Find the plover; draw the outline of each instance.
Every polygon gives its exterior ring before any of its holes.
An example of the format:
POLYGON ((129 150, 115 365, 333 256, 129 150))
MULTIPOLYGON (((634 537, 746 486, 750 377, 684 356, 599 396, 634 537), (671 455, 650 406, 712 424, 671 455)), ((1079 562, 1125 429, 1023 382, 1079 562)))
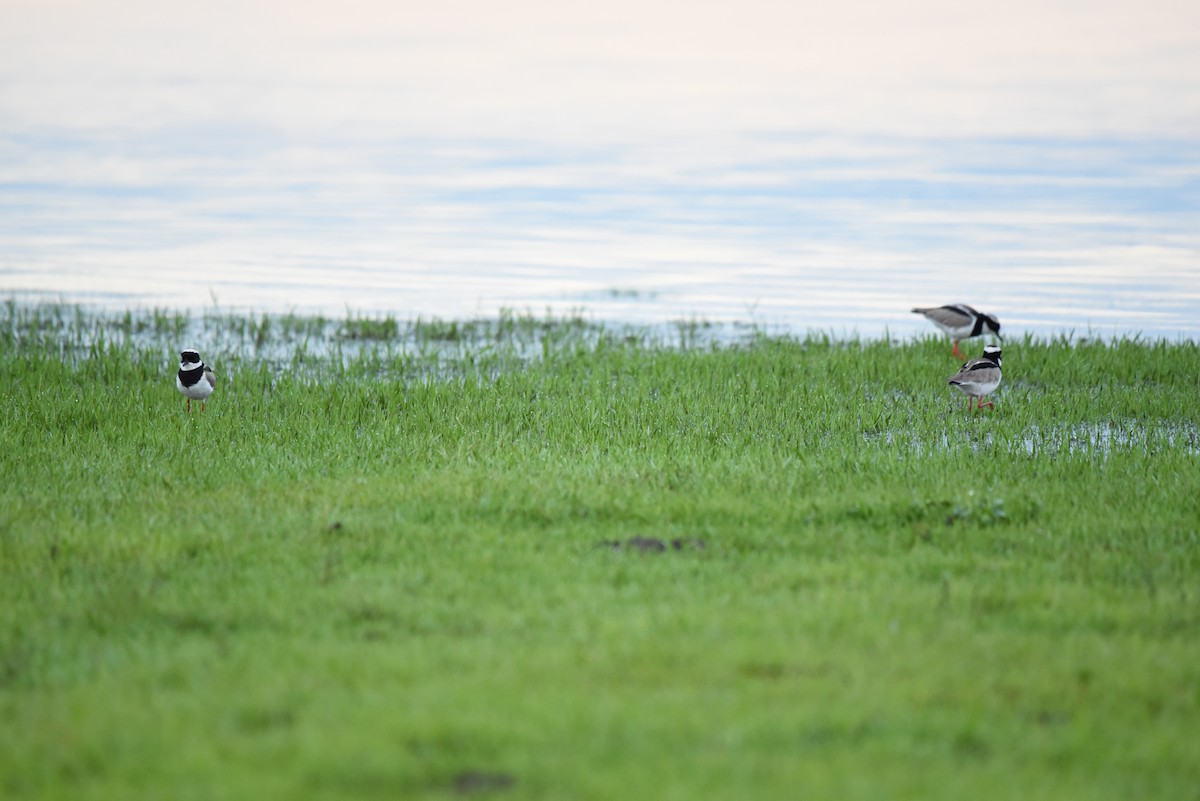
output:
POLYGON ((176 378, 176 387, 187 399, 187 410, 190 415, 190 404, 193 399, 201 401, 201 410, 204 414, 205 401, 212 393, 218 381, 214 373, 202 360, 196 349, 186 349, 180 352, 180 366, 176 378))
POLYGON ((971 360, 964 363, 957 373, 950 377, 948 383, 966 394, 969 400, 968 407, 970 411, 978 400, 977 408, 994 407, 992 402, 983 403, 982 398, 994 392, 1001 384, 1001 350, 998 346, 989 345, 984 348, 982 358, 971 360))
POLYGON ((911 312, 921 314, 935 324, 954 341, 952 354, 959 359, 967 358, 959 351, 958 344, 960 340, 976 337, 986 333, 991 333, 1002 339, 999 322, 994 316, 980 312, 967 304, 950 304, 938 307, 913 308, 911 312))

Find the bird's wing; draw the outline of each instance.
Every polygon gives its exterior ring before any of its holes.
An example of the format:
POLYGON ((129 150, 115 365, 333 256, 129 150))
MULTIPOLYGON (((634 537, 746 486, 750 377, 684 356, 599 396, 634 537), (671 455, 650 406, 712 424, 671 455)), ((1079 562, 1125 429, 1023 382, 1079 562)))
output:
POLYGON ((966 363, 958 372, 949 377, 949 383, 970 383, 987 384, 998 379, 1000 370, 995 363, 985 359, 977 359, 966 363))
POLYGON ((920 313, 935 322, 950 328, 958 328, 970 324, 974 316, 971 312, 969 307, 959 304, 939 307, 914 309, 914 311, 920 313))

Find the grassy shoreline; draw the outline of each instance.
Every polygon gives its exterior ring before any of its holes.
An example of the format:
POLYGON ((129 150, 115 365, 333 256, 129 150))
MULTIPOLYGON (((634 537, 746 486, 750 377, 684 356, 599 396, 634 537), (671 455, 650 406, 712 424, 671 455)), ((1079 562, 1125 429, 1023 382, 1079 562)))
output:
POLYGON ((200 343, 191 318, 133 313, 123 322, 9 305, 0 341, 4 386, 0 522, 0 794, 22 798, 295 797, 717 798, 744 797, 1188 798, 1200 781, 1200 619, 1195 598, 1200 584, 1200 350, 1194 342, 1034 340, 1005 343, 1005 381, 993 409, 971 415, 944 379, 956 366, 943 339, 897 343, 766 336, 752 331, 738 343, 665 342, 572 320, 518 318, 406 327, 373 320, 320 321, 336 334, 315 344, 316 323, 215 319, 200 343), (186 416, 172 379, 179 347, 196 344, 224 379, 203 415, 186 416))

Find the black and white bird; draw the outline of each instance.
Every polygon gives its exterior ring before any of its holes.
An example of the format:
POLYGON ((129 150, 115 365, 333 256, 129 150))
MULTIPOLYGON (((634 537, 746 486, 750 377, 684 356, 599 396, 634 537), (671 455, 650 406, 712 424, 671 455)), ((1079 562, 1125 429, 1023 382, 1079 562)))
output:
POLYGON ((963 364, 959 371, 950 377, 948 383, 966 394, 969 400, 968 406, 969 411, 977 401, 977 408, 994 407, 993 402, 984 403, 982 399, 996 390, 1001 382, 1001 350, 998 346, 989 345, 984 348, 982 358, 971 360, 963 364))
POLYGON ((176 378, 176 387, 187 399, 187 410, 190 415, 190 404, 192 400, 199 400, 201 404, 201 412, 204 413, 205 401, 212 393, 217 383, 216 375, 202 360, 197 350, 193 349, 186 349, 180 352, 180 365, 176 378))
POLYGON ((1002 339, 1000 332, 1000 324, 996 317, 979 311, 968 305, 959 303, 937 307, 913 308, 911 312, 922 314, 950 337, 954 341, 952 354, 959 359, 967 358, 959 350, 958 345, 959 341, 990 333, 1002 339))

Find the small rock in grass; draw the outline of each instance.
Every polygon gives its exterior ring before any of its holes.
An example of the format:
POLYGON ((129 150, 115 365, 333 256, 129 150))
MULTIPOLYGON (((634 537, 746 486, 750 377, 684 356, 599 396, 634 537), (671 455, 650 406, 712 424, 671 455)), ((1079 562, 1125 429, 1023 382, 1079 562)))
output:
POLYGON ((458 794, 467 794, 505 790, 510 788, 517 782, 513 776, 502 773, 479 771, 472 770, 460 773, 454 777, 453 784, 454 792, 458 794))
POLYGON ((658 538, 639 536, 635 536, 624 540, 609 540, 601 541, 600 545, 615 550, 628 550, 646 553, 660 553, 669 550, 681 551, 689 547, 700 549, 706 548, 704 540, 689 538, 674 538, 668 542, 658 538))

